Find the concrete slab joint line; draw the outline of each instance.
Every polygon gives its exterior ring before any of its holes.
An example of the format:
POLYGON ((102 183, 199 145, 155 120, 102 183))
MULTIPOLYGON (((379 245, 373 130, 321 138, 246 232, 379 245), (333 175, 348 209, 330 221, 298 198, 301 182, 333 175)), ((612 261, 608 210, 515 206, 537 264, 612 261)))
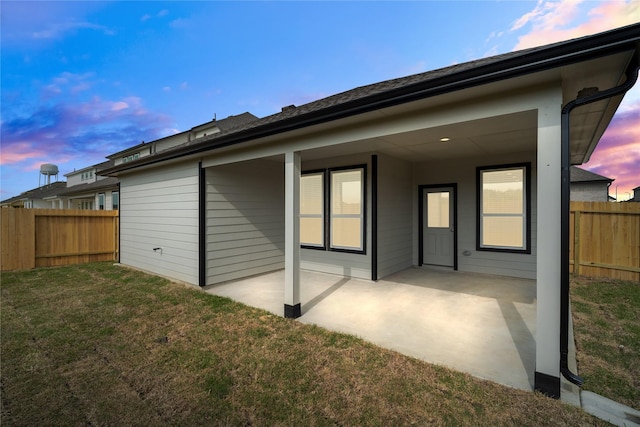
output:
POLYGON ((592 415, 619 427, 640 427, 640 411, 634 409, 589 391, 581 391, 582 409, 592 415))

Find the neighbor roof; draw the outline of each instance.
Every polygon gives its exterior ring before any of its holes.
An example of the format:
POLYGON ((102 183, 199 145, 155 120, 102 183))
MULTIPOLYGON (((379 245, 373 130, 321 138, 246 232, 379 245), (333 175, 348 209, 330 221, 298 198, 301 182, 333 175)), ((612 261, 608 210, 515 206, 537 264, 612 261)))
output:
POLYGON ((254 115, 249 112, 245 112, 237 115, 231 115, 224 119, 214 121, 217 127, 223 132, 231 130, 238 127, 242 127, 247 125, 259 119, 254 115))
POLYGON ((571 166, 570 171, 570 180, 573 184, 573 182, 607 182, 609 183, 614 181, 615 179, 608 178, 586 170, 580 168, 575 166, 571 166))
POLYGON ((69 177, 71 175, 76 174, 83 171, 91 169, 95 169, 99 172, 102 170, 107 169, 114 166, 115 162, 114 160, 108 160, 103 162, 89 166, 84 167, 80 169, 75 170, 71 172, 64 174, 65 177, 69 177))
POLYGON ((624 50, 635 49, 640 36, 640 23, 599 34, 480 59, 431 71, 363 86, 296 107, 292 106, 283 108, 281 112, 257 120, 251 121, 237 127, 188 142, 155 154, 105 170, 104 174, 111 174, 166 160, 206 151, 334 120, 475 86, 545 70, 624 50))
POLYGON ((88 183, 84 183, 72 186, 64 189, 55 194, 57 196, 63 196, 68 197, 74 195, 87 193, 91 192, 94 193, 100 190, 112 189, 118 186, 119 179, 115 177, 108 177, 94 182, 88 183))
POLYGON ((57 181, 50 184, 26 191, 17 196, 15 196, 0 202, 2 204, 9 204, 18 201, 22 200, 35 199, 40 199, 54 195, 66 188, 66 181, 57 181))

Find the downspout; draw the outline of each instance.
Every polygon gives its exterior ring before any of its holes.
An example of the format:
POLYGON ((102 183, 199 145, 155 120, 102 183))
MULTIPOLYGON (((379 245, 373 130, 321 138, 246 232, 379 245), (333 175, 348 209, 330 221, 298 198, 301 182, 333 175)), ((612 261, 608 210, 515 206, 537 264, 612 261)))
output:
POLYGON ((635 53, 626 71, 626 81, 620 85, 600 92, 597 88, 587 88, 579 93, 577 98, 569 102, 562 108, 561 119, 561 225, 562 229, 561 250, 561 301, 560 346, 560 371, 565 378, 572 383, 581 386, 584 381, 581 377, 571 372, 568 365, 569 329, 569 285, 570 281, 569 262, 570 194, 570 114, 573 109, 580 106, 610 98, 627 92, 636 83, 640 66, 637 53, 635 53))

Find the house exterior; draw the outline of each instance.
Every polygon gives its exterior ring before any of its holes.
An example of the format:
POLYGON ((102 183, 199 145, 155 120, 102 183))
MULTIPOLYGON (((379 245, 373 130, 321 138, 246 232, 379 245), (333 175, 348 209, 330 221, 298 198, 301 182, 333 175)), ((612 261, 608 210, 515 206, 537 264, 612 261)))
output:
POLYGON ((47 198, 65 189, 67 184, 63 181, 55 181, 55 182, 38 187, 24 192, 19 195, 4 200, 0 203, 0 207, 25 208, 52 208, 51 202, 48 201, 47 198))
POLYGON ((581 383, 567 368, 569 165, 587 162, 625 93, 637 77, 640 24, 605 33, 475 61, 358 88, 297 107, 286 107, 279 113, 102 171, 120 179, 121 263, 203 287, 284 268, 284 312, 287 317, 300 317, 300 269, 305 269, 373 280, 413 266, 431 265, 456 270, 535 279, 537 288, 536 363, 535 388, 555 397, 560 397, 560 375, 581 383))
POLYGON ((640 202, 640 186, 639 186, 633 189, 633 194, 634 194, 632 198, 627 201, 634 202, 640 202))
POLYGON ((101 163, 90 166, 77 170, 64 175, 67 179, 67 187, 53 195, 46 198, 51 204, 53 208, 62 209, 103 210, 117 210, 119 207, 119 185, 118 178, 106 177, 99 174, 101 170, 114 166, 114 161, 106 161, 101 163))
POLYGON ((570 201, 597 201, 606 202, 611 200, 609 193, 609 188, 614 180, 580 168, 576 166, 570 167, 571 183, 570 201))
POLYGON ((116 166, 129 162, 178 146, 187 144, 197 139, 231 130, 239 126, 243 126, 258 119, 259 118, 248 112, 237 115, 233 115, 221 120, 216 119, 196 126, 186 131, 167 136, 148 143, 143 142, 137 145, 107 156, 108 159, 116 166))

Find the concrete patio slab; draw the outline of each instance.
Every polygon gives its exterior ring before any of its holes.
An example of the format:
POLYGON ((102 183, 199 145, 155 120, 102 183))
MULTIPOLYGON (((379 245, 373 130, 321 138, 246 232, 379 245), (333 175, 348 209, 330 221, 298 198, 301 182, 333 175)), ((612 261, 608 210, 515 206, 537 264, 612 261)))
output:
MULTIPOLYGON (((433 363, 445 366, 506 385, 532 391, 535 366, 536 283, 531 280, 421 268, 411 268, 375 282, 307 271, 301 271, 301 293, 302 315, 299 321, 354 335, 386 348, 433 363)), ((279 271, 205 288, 206 292, 226 297, 283 316, 284 307, 284 272, 279 271)))

